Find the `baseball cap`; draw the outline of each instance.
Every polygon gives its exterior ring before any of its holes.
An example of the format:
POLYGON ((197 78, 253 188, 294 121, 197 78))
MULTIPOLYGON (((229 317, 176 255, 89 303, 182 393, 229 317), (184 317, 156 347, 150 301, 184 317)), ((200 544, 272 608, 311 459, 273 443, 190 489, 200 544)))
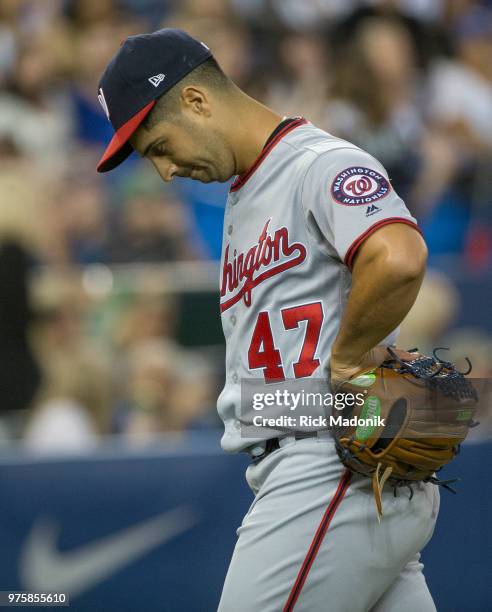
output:
POLYGON ((97 172, 106 172, 115 168, 133 152, 129 139, 151 110, 157 99, 212 55, 208 47, 181 30, 166 28, 153 33, 131 36, 124 41, 116 55, 111 59, 99 83, 98 98, 115 131, 114 135, 97 166, 97 172))

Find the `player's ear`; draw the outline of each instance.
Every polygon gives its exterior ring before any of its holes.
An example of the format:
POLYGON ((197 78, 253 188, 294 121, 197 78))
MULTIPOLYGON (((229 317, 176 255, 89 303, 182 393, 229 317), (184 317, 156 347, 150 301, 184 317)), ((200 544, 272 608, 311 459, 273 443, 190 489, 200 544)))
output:
POLYGON ((192 112, 192 113, 208 117, 211 113, 210 108, 209 98, 205 89, 195 86, 186 86, 181 92, 181 104, 184 111, 192 112))

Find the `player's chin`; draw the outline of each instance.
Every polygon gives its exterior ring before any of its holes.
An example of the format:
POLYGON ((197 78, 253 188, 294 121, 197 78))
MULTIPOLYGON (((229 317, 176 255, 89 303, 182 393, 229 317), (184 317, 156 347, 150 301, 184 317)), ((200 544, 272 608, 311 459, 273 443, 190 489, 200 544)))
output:
POLYGON ((202 168, 194 168, 190 174, 190 179, 204 183, 209 183, 215 180, 212 176, 208 169, 202 168))
POLYGON ((202 183, 209 183, 214 181, 216 179, 211 178, 210 176, 204 175, 205 176, 195 177, 197 178, 192 177, 192 180, 194 180, 198 181, 202 183))

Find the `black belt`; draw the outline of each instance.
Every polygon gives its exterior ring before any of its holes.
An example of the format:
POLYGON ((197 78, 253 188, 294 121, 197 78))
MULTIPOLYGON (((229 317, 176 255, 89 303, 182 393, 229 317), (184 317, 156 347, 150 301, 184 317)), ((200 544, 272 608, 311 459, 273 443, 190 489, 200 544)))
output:
MULTIPOLYGON (((280 444, 280 440, 283 438, 271 438, 266 441, 264 450, 262 454, 253 457, 254 462, 256 463, 264 459, 270 454, 281 447, 280 444)), ((314 431, 315 432, 304 432, 296 433, 294 437, 296 441, 301 439, 318 437, 318 432, 314 431)))

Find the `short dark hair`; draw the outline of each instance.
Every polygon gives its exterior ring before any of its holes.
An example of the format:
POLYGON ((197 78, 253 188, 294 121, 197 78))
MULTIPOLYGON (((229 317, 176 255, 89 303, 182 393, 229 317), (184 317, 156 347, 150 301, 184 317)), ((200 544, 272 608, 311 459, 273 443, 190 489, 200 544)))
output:
POLYGON ((216 90, 226 90, 232 88, 232 81, 224 73, 214 57, 210 57, 187 75, 168 91, 159 98, 154 107, 141 124, 146 130, 150 130, 162 120, 171 118, 176 116, 179 106, 178 104, 180 92, 185 86, 193 84, 202 84, 216 90))

